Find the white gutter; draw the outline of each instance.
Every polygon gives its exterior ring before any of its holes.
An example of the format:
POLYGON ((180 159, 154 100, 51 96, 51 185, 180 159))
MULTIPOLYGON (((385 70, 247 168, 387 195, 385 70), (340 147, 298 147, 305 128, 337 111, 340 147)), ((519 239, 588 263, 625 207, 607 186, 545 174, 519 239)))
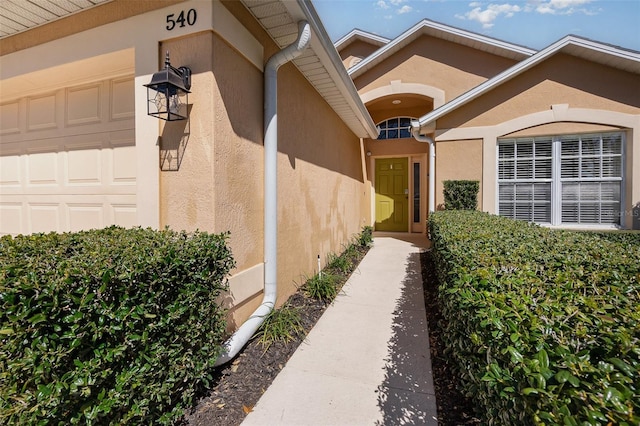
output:
POLYGON ((428 190, 429 194, 428 201, 428 212, 430 213, 435 211, 435 143, 432 137, 420 134, 421 129, 417 121, 413 121, 411 124, 412 128, 412 135, 416 141, 429 143, 429 175, 428 190))
POLYGON ((264 251, 265 258, 263 301, 245 323, 228 339, 223 348, 223 352, 215 362, 215 366, 219 366, 233 359, 251 338, 275 306, 277 295, 277 161, 278 143, 277 120, 277 72, 280 66, 299 56, 308 45, 311 37, 310 25, 305 21, 299 21, 298 26, 298 37, 295 42, 273 55, 268 61, 265 67, 264 144, 264 251))

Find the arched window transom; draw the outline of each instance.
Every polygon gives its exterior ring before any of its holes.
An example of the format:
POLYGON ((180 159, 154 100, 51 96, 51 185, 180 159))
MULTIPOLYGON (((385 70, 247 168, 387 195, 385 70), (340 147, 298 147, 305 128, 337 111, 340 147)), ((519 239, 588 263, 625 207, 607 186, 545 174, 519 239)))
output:
POLYGON ((411 120, 414 118, 408 117, 396 117, 381 122, 377 125, 380 129, 380 133, 378 137, 378 140, 409 138, 411 137, 411 120))

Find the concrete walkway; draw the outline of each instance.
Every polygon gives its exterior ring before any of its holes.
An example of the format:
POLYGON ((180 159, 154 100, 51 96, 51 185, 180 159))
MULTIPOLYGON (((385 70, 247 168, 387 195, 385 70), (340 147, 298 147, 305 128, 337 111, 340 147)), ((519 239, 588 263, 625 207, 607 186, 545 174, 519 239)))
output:
POLYGON ((425 236, 376 234, 374 245, 345 285, 341 293, 323 315, 242 424, 246 426, 295 425, 437 425, 435 399, 431 368, 428 333, 422 288, 420 253, 428 243, 425 236))

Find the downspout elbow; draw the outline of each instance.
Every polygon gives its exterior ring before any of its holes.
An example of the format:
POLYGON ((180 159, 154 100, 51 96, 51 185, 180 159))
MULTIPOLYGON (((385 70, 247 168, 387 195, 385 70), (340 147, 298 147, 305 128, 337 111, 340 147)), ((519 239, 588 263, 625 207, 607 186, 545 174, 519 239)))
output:
POLYGON ((217 359, 214 366, 219 366, 233 359, 251 338, 274 308, 277 298, 277 155, 278 148, 277 129, 277 72, 280 66, 299 56, 308 45, 311 37, 310 25, 305 21, 300 21, 298 27, 298 38, 291 44, 275 54, 268 60, 265 67, 264 112, 264 254, 264 289, 262 303, 252 314, 223 345, 223 352, 217 359))

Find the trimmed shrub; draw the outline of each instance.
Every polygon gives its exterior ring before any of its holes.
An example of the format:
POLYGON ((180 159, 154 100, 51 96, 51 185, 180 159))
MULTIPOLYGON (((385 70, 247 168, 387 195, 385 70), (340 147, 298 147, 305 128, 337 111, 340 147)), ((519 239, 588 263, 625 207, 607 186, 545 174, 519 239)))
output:
POLYGON ((439 283, 439 299, 446 322, 446 345, 463 383, 466 394, 474 398, 486 424, 640 425, 640 233, 616 232, 574 232, 548 229, 479 212, 446 211, 432 214, 429 222, 439 283))
POLYGON ((226 286, 226 276, 235 263, 226 244, 227 235, 191 234, 145 229, 126 229, 111 227, 106 229, 64 234, 42 234, 0 238, 0 424, 79 424, 169 423, 180 415, 183 407, 190 405, 195 391, 208 384, 215 360, 221 351, 226 323, 223 311, 215 301, 226 286))
POLYGON ((445 210, 476 210, 477 206, 477 198, 479 190, 479 181, 461 180, 443 180, 444 190, 443 194, 445 202, 445 210))

